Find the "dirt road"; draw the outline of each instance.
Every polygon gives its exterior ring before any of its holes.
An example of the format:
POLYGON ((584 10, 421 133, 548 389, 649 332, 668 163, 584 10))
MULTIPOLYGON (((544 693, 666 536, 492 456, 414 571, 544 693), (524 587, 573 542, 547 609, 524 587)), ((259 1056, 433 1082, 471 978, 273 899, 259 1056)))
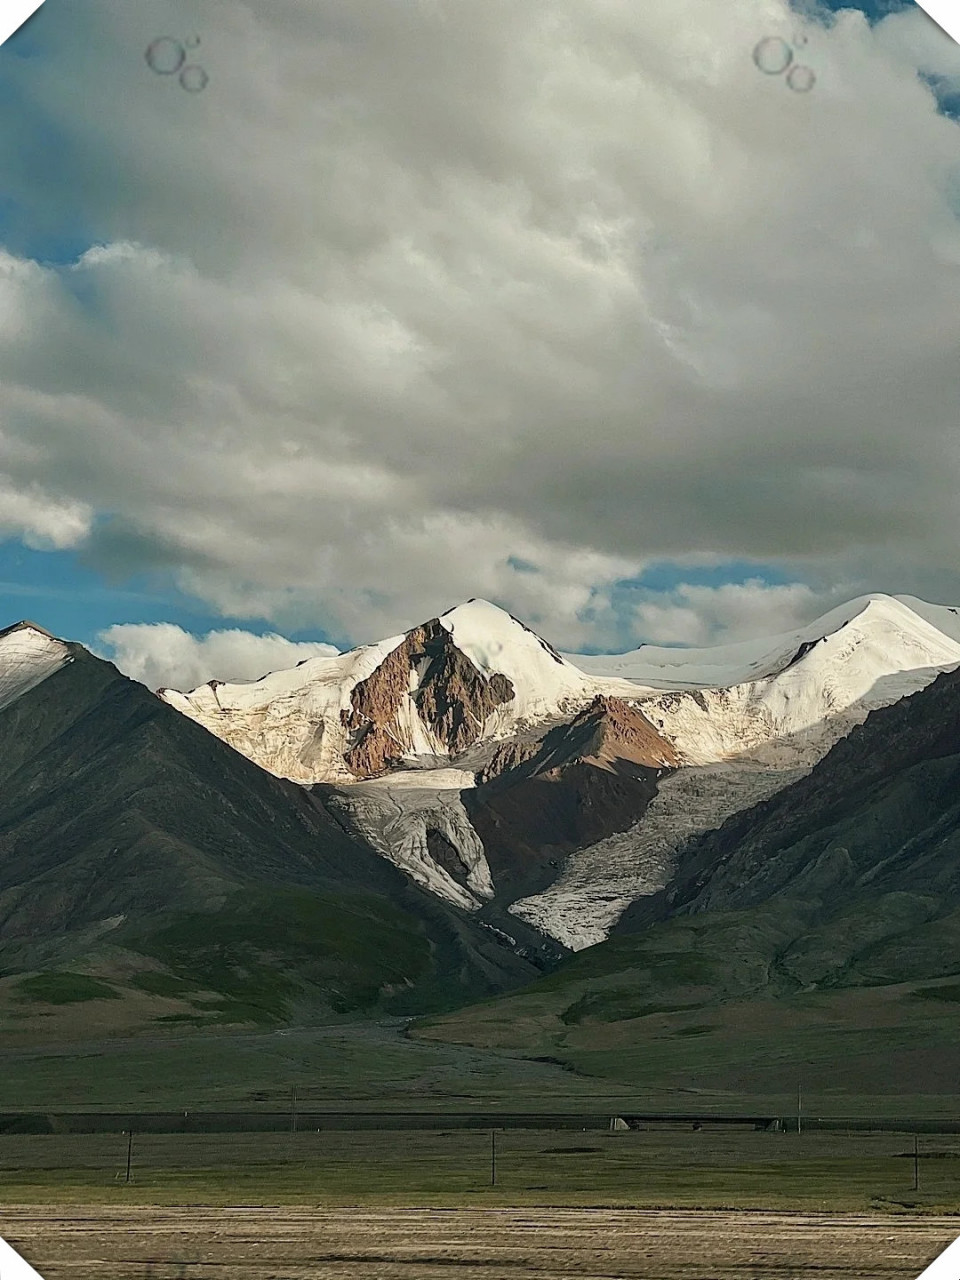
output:
POLYGON ((450 1280, 545 1280, 573 1276, 588 1280, 786 1280, 815 1275, 818 1280, 911 1280, 960 1233, 960 1218, 860 1216, 583 1209, 335 1209, 87 1208, 51 1209, 0 1207, 0 1232, 49 1280, 288 1280, 450 1280))

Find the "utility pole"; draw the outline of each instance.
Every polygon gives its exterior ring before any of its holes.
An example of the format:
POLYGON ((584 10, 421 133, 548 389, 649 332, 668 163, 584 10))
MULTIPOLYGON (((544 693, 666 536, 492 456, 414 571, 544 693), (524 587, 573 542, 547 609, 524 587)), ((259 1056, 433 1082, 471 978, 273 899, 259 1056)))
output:
POLYGON ((797 1095, 797 1133, 800 1134, 802 1126, 802 1081, 798 1080, 797 1095))
POLYGON ((915 1131, 914 1140, 914 1176, 913 1191, 919 1191, 919 1146, 918 1135, 915 1131))
POLYGON ((291 1094, 291 1132, 297 1133, 297 1087, 293 1086, 291 1094))
POLYGON ((496 1131, 491 1129, 491 1186, 496 1186, 497 1166, 497 1154, 496 1131))
POLYGON ((132 1129, 128 1134, 128 1140, 125 1183, 129 1183, 131 1178, 132 1146, 133 1136, 132 1129))

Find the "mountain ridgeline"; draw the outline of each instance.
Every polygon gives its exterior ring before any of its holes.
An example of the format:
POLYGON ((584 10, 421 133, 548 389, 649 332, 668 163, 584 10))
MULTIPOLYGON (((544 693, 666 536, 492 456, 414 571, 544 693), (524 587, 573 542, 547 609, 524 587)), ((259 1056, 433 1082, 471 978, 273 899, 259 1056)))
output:
POLYGON ((618 933, 641 930, 653 921, 703 913, 760 910, 768 903, 791 903, 803 927, 797 939, 778 953, 781 979, 803 985, 853 985, 941 977, 957 971, 960 936, 960 671, 945 672, 923 691, 876 712, 834 747, 812 772, 762 804, 729 818, 719 829, 696 840, 684 851, 670 885, 661 893, 631 907, 619 921, 618 933))
MULTIPOLYGON (((296 1007, 321 1011, 372 1007, 408 1011, 451 1004, 526 980, 538 971, 516 939, 513 945, 426 895, 368 846, 350 836, 307 789, 272 776, 83 648, 49 639, 44 644, 60 660, 50 674, 0 710, 0 962, 5 972, 81 967, 119 983, 121 989, 160 996, 156 1014, 202 1021, 283 1020, 296 1007)), ((528 949, 536 962, 541 942, 535 938, 528 949)))
POLYGON ((169 1021, 201 1026, 453 1010, 429 1032, 529 1050, 530 1026, 558 1052, 584 1029, 629 1023, 641 1040, 662 1012, 947 978, 960 968, 957 781, 960 768, 960 618, 953 608, 871 595, 791 633, 711 651, 642 649, 604 659, 563 655, 506 612, 476 599, 393 638, 243 683, 213 679, 191 692, 150 692, 92 654, 25 622, 0 634, 0 1004, 25 1018, 23 981, 55 972, 105 983, 118 1005, 114 1023, 141 1027, 169 1021))

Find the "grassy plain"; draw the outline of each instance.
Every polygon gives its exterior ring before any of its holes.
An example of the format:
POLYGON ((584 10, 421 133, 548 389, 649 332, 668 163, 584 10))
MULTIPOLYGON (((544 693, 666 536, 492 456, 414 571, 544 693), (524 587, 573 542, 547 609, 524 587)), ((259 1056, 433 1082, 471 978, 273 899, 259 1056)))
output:
POLYGON ((629 971, 598 982, 589 973, 584 980, 548 978, 522 992, 417 1023, 412 1032, 419 1039, 552 1057, 582 1075, 604 1081, 608 1090, 616 1081, 626 1095, 696 1099, 708 1108, 789 1112, 796 1108, 798 1085, 802 1085, 808 1116, 935 1116, 960 1119, 960 1012, 956 979, 875 987, 809 991, 791 995, 707 1001, 692 982, 671 1001, 639 1004, 629 971))
MULTIPOLYGON (((910 1280, 960 1232, 960 1135, 922 1134, 916 1191, 911 1133, 767 1132, 702 1124, 634 1131, 519 1129, 497 1131, 494 1186, 491 1132, 459 1129, 303 1130, 311 1109, 455 1112, 544 1111, 790 1112, 798 1046, 815 1062, 814 1024, 768 1021, 766 1042, 754 1048, 730 1008, 723 1006, 703 1031, 674 1035, 709 1023, 703 1012, 643 1014, 621 1045, 581 1042, 598 1074, 521 1056, 517 1050, 410 1039, 399 1021, 264 1031, 169 1027, 153 1036, 103 1037, 84 1043, 21 1031, 0 1055, 0 1111, 284 1109, 297 1089, 298 1132, 134 1134, 128 1183, 126 1134, 0 1134, 0 1231, 50 1280, 343 1280, 437 1280, 454 1272, 465 1280, 548 1280, 563 1276, 652 1280, 816 1275, 821 1280, 910 1280), (758 1071, 749 1087, 730 1084, 739 1035, 739 1071, 758 1071), (776 1053, 783 1053, 781 1078, 770 1074, 776 1053)), ((935 1094, 806 1091, 808 1113, 957 1117, 955 1080, 944 1078, 935 1094)), ((96 1029, 99 1001, 55 1007, 50 1016, 62 1035, 82 1013, 88 1035, 96 1029)), ((566 1052, 564 1044, 546 1037, 526 1046, 533 1058, 566 1052)), ((953 1013, 950 1000, 916 998, 914 1004, 941 1017, 953 1013)), ((862 1031, 884 1045, 883 1031, 868 1017, 862 1031)), ((589 1024, 560 1022, 561 1033, 590 1031, 589 1024)))
POLYGON ((921 1141, 919 1190, 914 1190, 913 1136, 900 1134, 775 1133, 705 1127, 655 1128, 630 1132, 522 1130, 497 1131, 432 1130, 326 1131, 255 1134, 138 1134, 132 1140, 131 1183, 126 1182, 127 1137, 122 1134, 0 1135, 0 1197, 3 1203, 213 1205, 429 1205, 452 1208, 462 1205, 541 1205, 847 1212, 960 1212, 960 1137, 925 1135, 921 1141), (495 1186, 491 1158, 496 1141, 495 1186))

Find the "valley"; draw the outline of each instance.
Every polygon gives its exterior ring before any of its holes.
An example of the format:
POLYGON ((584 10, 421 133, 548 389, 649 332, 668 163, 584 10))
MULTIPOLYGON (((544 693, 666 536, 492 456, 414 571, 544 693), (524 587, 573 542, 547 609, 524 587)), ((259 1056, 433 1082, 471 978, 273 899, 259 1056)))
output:
POLYGON ((462 1110, 789 1115, 800 1079, 818 1116, 946 1124, 955 1111, 957 974, 956 782, 960 759, 960 627, 951 609, 869 596, 796 633, 714 653, 657 650, 575 664, 502 610, 475 600, 401 637, 235 686, 213 681, 190 694, 152 693, 79 647, 25 623, 0 634, 6 704, 0 707, 0 1001, 3 1111, 280 1109, 295 1088, 304 1106, 450 1114, 462 1110))

